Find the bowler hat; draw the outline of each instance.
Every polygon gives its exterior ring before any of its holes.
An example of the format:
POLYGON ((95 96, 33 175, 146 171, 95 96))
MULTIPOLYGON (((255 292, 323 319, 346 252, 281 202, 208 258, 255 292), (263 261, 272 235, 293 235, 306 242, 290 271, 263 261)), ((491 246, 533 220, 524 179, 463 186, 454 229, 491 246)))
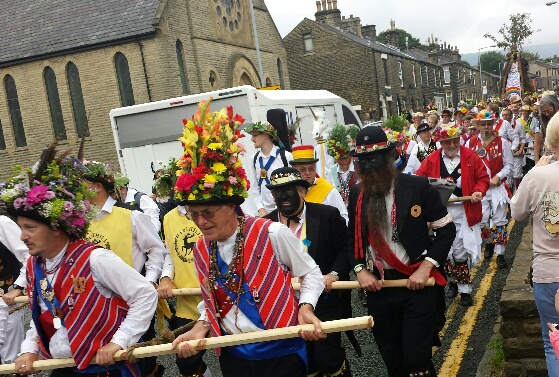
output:
POLYGON ((350 152, 350 156, 358 156, 359 158, 363 158, 375 154, 388 151, 394 149, 396 145, 395 143, 390 143, 387 138, 387 135, 381 127, 375 127, 369 126, 361 129, 357 135, 356 140, 356 147, 354 151, 350 152))
POLYGON ((290 167, 282 167, 275 170, 271 173, 270 180, 270 184, 266 184, 266 186, 269 190, 283 188, 285 187, 298 185, 302 186, 307 189, 310 185, 308 181, 302 178, 301 174, 297 169, 290 167))
POLYGON ((421 123, 418 127, 416 131, 416 134, 418 134, 425 131, 430 131, 430 127, 429 127, 428 123, 421 123))

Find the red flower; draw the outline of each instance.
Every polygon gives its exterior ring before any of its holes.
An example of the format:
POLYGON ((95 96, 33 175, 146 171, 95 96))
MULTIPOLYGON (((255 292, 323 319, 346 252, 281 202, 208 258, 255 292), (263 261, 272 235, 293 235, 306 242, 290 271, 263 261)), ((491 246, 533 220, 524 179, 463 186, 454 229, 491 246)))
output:
POLYGON ((241 124, 242 124, 246 121, 245 120, 241 115, 237 114, 235 114, 234 118, 233 116, 233 121, 238 122, 241 124))
POLYGON ((229 119, 233 118, 233 107, 231 106, 227 106, 227 115, 229 119))
POLYGON ((191 190, 192 186, 196 184, 198 180, 195 175, 189 174, 184 174, 179 177, 178 178, 176 182, 176 188, 180 191, 188 192, 191 190))
POLYGON ((209 169, 207 169, 203 163, 202 163, 197 166, 197 167, 192 169, 192 176, 193 174, 196 178, 198 180, 203 178, 209 169))
POLYGON ((186 126, 186 125, 188 121, 186 118, 183 118, 182 121, 185 126, 186 126))

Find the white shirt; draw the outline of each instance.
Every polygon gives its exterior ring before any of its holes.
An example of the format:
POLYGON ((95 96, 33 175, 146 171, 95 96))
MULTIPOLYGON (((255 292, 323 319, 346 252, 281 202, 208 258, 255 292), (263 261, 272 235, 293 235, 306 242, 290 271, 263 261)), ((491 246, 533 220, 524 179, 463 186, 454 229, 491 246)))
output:
MULTIPOLYGON (((276 208, 275 202, 270 191, 266 186, 266 182, 264 179, 261 185, 259 185, 260 170, 260 160, 262 157, 262 167, 266 166, 271 157, 275 158, 267 172, 268 179, 270 179, 271 173, 275 170, 284 166, 278 147, 274 145, 268 156, 264 155, 261 150, 251 156, 250 162, 252 165, 252 170, 254 179, 251 183, 250 193, 258 210, 263 208, 269 213, 276 208), (253 164, 254 158, 257 153, 256 163, 253 164)), ((293 160, 292 154, 285 150, 285 155, 287 163, 293 160)))
POLYGON ((22 265, 18 276, 14 282, 14 284, 24 287, 26 286, 26 270, 27 260, 29 257, 29 252, 27 246, 20 240, 21 230, 19 226, 7 216, 0 216, 0 241, 18 260, 22 265))
MULTIPOLYGON (((318 266, 309 254, 302 251, 299 239, 297 239, 290 229, 278 222, 274 222, 268 227, 271 244, 274 251, 274 255, 283 269, 290 271, 292 276, 296 276, 305 277, 301 283, 299 303, 308 303, 315 307, 319 297, 324 288, 323 276, 318 266)), ((234 304, 225 317, 222 318, 222 327, 233 333, 250 332, 262 330, 253 323, 239 309, 237 315, 234 314, 238 307, 234 304)), ((237 232, 224 242, 217 242, 219 255, 228 265, 232 260, 237 232)), ((199 320, 207 321, 207 316, 204 300, 198 305, 198 309, 201 314, 199 320)))
MULTIPOLYGON (((99 248, 92 251, 89 261, 93 280, 95 286, 103 296, 108 297, 121 296, 127 303, 129 308, 125 318, 109 342, 117 344, 124 349, 131 345, 136 343, 147 329, 156 309, 158 295, 153 286, 142 276, 131 268, 110 250, 99 248)), ((73 356, 70 347, 67 330, 64 325, 54 333, 49 343, 49 349, 53 358, 67 358, 73 356)), ((21 347, 21 353, 39 353, 38 336, 34 323, 32 320, 21 347)), ((49 269, 55 266, 64 256, 68 247, 68 243, 59 254, 51 259, 46 259, 46 268, 49 269)), ((40 297, 38 301, 42 313, 48 309, 40 297)), ((59 270, 53 275, 46 275, 51 277, 48 282, 55 281, 59 270)))
MULTIPOLYGON (((524 143, 525 145, 526 143, 526 132, 519 119, 518 119, 514 121, 514 132, 518 135, 519 141, 519 146, 524 143)), ((523 159, 523 156, 519 156, 522 157, 523 159)))
POLYGON ((511 125, 507 120, 501 119, 500 118, 495 125, 495 129, 496 128, 499 121, 502 120, 502 124, 498 131, 499 135, 500 136, 508 141, 513 144, 511 146, 512 150, 516 151, 518 148, 520 143, 519 140, 518 134, 514 132, 514 131, 511 125))
MULTIPOLYGON (((161 278, 168 277, 172 280, 174 280, 174 265, 167 242, 166 240, 165 247, 165 251, 163 269, 162 268, 161 278)), ((184 206, 180 205, 176 207, 178 212, 182 216, 186 216, 187 211, 184 206)))
MULTIPOLYGON (((139 211, 131 211, 132 241, 132 257, 135 271, 141 272, 145 265, 145 277, 150 281, 156 283, 158 282, 163 268, 165 252, 165 248, 150 219, 146 214, 139 211)), ((100 212, 98 220, 111 213, 116 202, 113 198, 109 197, 100 212)))
MULTIPOLYGON (((155 227, 158 233, 161 229, 161 224, 159 220, 160 210, 154 200, 146 194, 140 196, 140 203, 135 203, 145 214, 149 216, 152 223, 155 227)), ((139 192, 131 187, 127 191, 125 202, 129 204, 135 200, 134 196, 139 192)))
POLYGON ((348 216, 348 212, 344 202, 341 195, 337 189, 333 188, 327 195, 321 204, 329 205, 338 208, 342 216, 345 220, 347 225, 349 220, 348 216))
MULTIPOLYGON (((426 146, 420 138, 417 143, 413 148, 410 153, 406 168, 404 169, 404 173, 409 174, 414 174, 419 168, 421 164, 417 156, 417 155, 420 150, 424 151, 428 150, 431 138, 426 146)), ((436 143, 437 149, 440 148, 440 144, 438 142, 436 143)))

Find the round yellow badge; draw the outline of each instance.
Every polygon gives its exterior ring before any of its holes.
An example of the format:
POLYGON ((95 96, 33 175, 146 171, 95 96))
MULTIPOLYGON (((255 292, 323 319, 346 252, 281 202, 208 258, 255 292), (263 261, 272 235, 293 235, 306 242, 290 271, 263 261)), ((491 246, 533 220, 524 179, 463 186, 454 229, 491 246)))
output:
POLYGON ((414 205, 411 209, 411 215, 414 217, 419 217, 421 214, 421 210, 422 212, 421 206, 417 205, 414 205))

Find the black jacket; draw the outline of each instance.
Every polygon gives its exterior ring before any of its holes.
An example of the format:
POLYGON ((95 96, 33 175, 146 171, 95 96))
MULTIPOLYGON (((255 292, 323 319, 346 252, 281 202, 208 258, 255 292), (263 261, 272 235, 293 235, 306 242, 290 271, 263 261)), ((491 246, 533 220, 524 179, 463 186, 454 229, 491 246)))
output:
MULTIPOLYGON (((445 217, 448 213, 446 207, 442 204, 439 193, 428 182, 427 178, 399 173, 396 186, 396 214, 399 239, 410 259, 411 264, 421 261, 426 257, 434 259, 442 266, 447 259, 448 253, 456 235, 456 228, 453 222, 435 230, 435 238, 430 237, 428 224, 445 217), (426 251, 426 255, 421 255, 426 251), (412 216, 412 207, 414 211, 412 216)), ((359 264, 365 264, 365 258, 355 258, 354 249, 355 217, 358 197, 361 189, 361 184, 353 187, 350 193, 348 209, 349 217, 348 233, 349 243, 348 253, 352 268, 359 264)), ((367 223, 365 203, 362 203, 361 222, 362 226, 361 234, 365 251, 369 244, 367 238, 367 223)))
MULTIPOLYGON (((338 272, 340 280, 349 280, 350 265, 347 255, 348 242, 347 237, 347 227, 344 219, 337 208, 327 205, 305 202, 306 238, 311 242, 308 248, 309 255, 313 258, 320 268, 322 274, 325 275, 333 271, 338 272)), ((320 314, 328 315, 335 311, 339 314, 338 318, 346 318, 340 315, 346 315, 351 312, 350 299, 350 290, 332 290, 331 292, 322 294, 317 306, 316 312, 320 319, 324 320, 327 318, 321 318, 320 314)), ((276 209, 264 217, 278 222, 278 210, 276 209)))

